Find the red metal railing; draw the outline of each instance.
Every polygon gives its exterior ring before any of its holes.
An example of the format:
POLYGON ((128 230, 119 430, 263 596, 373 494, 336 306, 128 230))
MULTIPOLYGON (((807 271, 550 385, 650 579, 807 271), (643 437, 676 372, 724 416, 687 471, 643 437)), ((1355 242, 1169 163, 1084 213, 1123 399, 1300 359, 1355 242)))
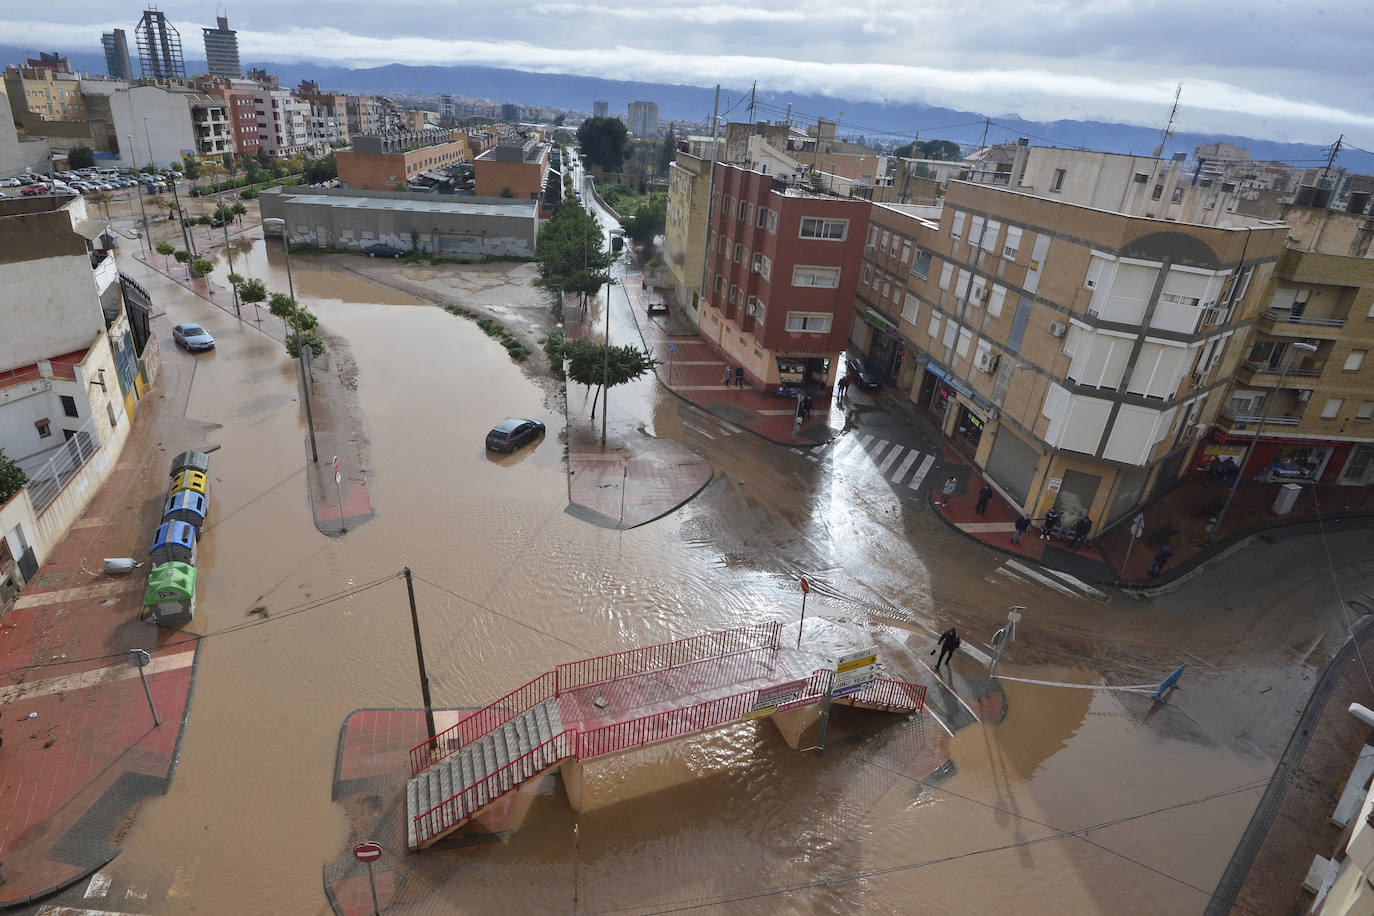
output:
POLYGON ((923 711, 927 686, 881 678, 875 678, 866 690, 852 694, 841 699, 892 709, 909 709, 915 711, 923 711))
POLYGON ((759 648, 777 648, 782 622, 773 622, 708 633, 669 642, 560 665, 556 668, 558 692, 604 682, 621 677, 668 669, 698 661, 759 648))
POLYGON ((575 732, 566 730, 541 744, 482 779, 414 818, 416 845, 421 845, 448 830, 480 809, 566 757, 572 756, 575 732))
POLYGON ((409 751, 412 777, 443 759, 453 754, 519 715, 556 695, 556 672, 546 672, 533 680, 484 708, 472 713, 430 739, 418 744, 409 751))
POLYGON ((667 711, 578 733, 576 758, 586 760, 702 731, 740 719, 753 708, 758 690, 708 701, 694 706, 667 711))

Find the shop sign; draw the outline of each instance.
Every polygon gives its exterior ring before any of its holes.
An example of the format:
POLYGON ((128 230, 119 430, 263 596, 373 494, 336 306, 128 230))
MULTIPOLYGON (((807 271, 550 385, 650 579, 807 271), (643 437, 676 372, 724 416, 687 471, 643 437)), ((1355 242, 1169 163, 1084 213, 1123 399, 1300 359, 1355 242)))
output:
POLYGON ((926 365, 927 370, 937 377, 943 380, 960 393, 968 397, 973 398, 974 394, 971 389, 955 378, 946 370, 933 361, 928 361, 926 365))
POLYGON ((1051 477, 1048 481, 1046 489, 1048 493, 1057 493, 1060 491, 1062 484, 1062 477, 1051 477))
POLYGON ((864 313, 862 317, 868 323, 879 330, 895 336, 898 332, 898 328, 884 317, 869 307, 864 313))

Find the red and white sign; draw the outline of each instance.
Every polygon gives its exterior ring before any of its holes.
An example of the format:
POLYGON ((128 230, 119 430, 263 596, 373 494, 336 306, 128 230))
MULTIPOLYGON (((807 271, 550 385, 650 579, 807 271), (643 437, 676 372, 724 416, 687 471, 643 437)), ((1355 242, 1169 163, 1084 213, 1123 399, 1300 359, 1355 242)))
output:
POLYGON ((359 844, 353 848, 353 853, 356 859, 363 862, 371 862, 380 858, 383 853, 383 847, 378 843, 369 841, 359 844))
POLYGON ((804 594, 809 594, 809 582, 805 577, 801 577, 800 582, 801 588, 804 594))
POLYGON ((336 484, 340 484, 341 480, 340 464, 338 456, 334 456, 332 460, 333 470, 336 484))

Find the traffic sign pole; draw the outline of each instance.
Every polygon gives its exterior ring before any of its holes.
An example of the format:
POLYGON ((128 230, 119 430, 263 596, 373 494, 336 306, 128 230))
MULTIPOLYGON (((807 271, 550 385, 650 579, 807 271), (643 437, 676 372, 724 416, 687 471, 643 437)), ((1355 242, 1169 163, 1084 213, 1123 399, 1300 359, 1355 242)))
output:
POLYGON ((674 355, 677 349, 677 344, 668 344, 669 360, 669 385, 672 385, 673 367, 673 361, 674 355))
POLYGON ((373 862, 380 858, 383 853, 383 849, 379 843, 368 841, 357 845, 352 849, 354 857, 367 864, 369 882, 374 910, 374 916, 380 916, 380 909, 376 889, 373 868, 373 862))
POLYGON ((1136 539, 1144 534, 1144 520, 1143 513, 1138 513, 1131 522, 1130 529, 1130 538, 1121 569, 1117 577, 1117 582, 1119 583, 1121 576, 1125 574, 1130 555, 1136 539))
POLYGON ((369 881, 372 899, 374 907, 374 916, 380 916, 380 912, 376 888, 372 862, 370 860, 367 865, 369 881))
POLYGON ((800 582, 803 593, 803 599, 801 609, 801 617, 797 641, 797 647, 799 650, 801 644, 802 632, 804 628, 805 612, 806 600, 809 593, 809 583, 806 577, 801 577, 800 582))
POLYGON ((341 531, 346 533, 346 523, 343 505, 341 495, 341 479, 340 464, 338 456, 333 456, 333 465, 334 477, 336 485, 336 496, 339 505, 340 517, 341 531))
POLYGON ((160 727, 160 723, 146 679, 144 668, 151 663, 151 655, 143 649, 131 649, 126 657, 127 662, 138 669, 140 677, 154 721, 155 727, 160 727))

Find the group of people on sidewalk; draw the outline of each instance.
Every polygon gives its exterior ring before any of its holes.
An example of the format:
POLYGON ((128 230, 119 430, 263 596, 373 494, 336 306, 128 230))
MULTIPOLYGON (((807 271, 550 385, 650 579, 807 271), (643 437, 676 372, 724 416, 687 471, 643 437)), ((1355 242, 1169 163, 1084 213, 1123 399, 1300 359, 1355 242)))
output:
MULTIPOLYGON (((1051 507, 1039 522, 1041 540, 1055 540, 1067 542, 1069 548, 1078 549, 1086 540, 1094 525, 1088 515, 1084 513, 1071 522, 1065 522, 1057 505, 1051 507)), ((1018 512, 1010 542, 1014 544, 1020 544, 1025 534, 1034 523, 1032 519, 1018 512)), ((995 492, 990 484, 985 483, 979 491, 974 511, 979 515, 984 515, 995 492)), ((945 482, 940 491, 940 507, 947 507, 951 498, 958 489, 958 479, 952 475, 945 482)))

